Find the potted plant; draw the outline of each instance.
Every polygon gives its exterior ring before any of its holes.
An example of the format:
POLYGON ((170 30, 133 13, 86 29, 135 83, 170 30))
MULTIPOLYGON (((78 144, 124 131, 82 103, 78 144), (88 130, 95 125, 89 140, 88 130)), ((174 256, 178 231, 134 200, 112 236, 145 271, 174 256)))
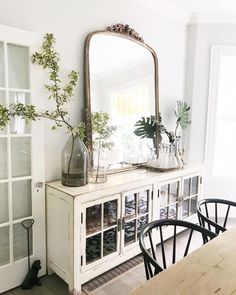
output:
POLYGON ((54 101, 56 107, 52 110, 38 111, 34 105, 25 105, 21 103, 13 104, 8 108, 0 104, 0 127, 5 128, 9 123, 11 118, 20 117, 26 120, 26 122, 44 118, 53 121, 52 131, 60 127, 65 127, 70 136, 69 140, 65 146, 62 153, 62 184, 69 186, 78 186, 85 185, 88 181, 88 153, 83 141, 85 137, 85 125, 82 121, 76 126, 71 125, 68 112, 65 107, 73 96, 75 87, 78 85, 79 77, 78 72, 72 70, 68 75, 68 82, 64 85, 60 79, 60 56, 54 47, 56 42, 54 35, 47 33, 44 37, 41 52, 35 52, 32 57, 32 62, 42 67, 49 74, 49 84, 44 85, 48 92, 48 98, 54 101))
POLYGON ((157 154, 158 154, 155 144, 157 135, 158 137, 158 142, 161 143, 162 139, 161 134, 166 134, 168 138, 169 142, 171 146, 170 149, 175 151, 175 155, 178 161, 179 166, 183 166, 181 157, 183 154, 184 150, 179 147, 179 142, 180 138, 179 131, 180 126, 182 130, 187 128, 191 122, 189 118, 190 116, 190 106, 188 106, 186 102, 177 101, 177 108, 174 112, 176 119, 176 126, 174 131, 168 131, 164 124, 163 125, 161 114, 159 116, 159 121, 156 120, 155 116, 151 116, 146 118, 142 117, 139 121, 136 122, 135 126, 138 127, 134 130, 134 134, 142 138, 151 138, 153 141, 157 154))

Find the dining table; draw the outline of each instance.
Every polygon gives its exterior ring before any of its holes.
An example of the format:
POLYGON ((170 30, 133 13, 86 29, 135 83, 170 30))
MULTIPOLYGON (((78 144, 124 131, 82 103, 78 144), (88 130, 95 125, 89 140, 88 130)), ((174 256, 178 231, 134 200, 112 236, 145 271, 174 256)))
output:
POLYGON ((132 291, 130 295, 208 295, 212 294, 221 295, 236 295, 236 226, 234 226, 199 248, 161 272, 132 291))

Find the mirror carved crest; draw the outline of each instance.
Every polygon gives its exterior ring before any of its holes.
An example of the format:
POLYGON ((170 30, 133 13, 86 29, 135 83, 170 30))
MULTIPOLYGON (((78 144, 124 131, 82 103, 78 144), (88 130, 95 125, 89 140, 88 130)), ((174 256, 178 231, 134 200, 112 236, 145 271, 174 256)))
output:
POLYGON ((135 123, 143 117, 155 116, 158 120, 159 112, 158 66, 158 60, 155 51, 148 45, 144 41, 140 34, 128 25, 116 24, 102 31, 95 31, 88 35, 85 44, 85 80, 86 102, 85 111, 87 146, 92 154, 93 148, 91 116, 92 112, 103 112, 109 114, 111 125, 117 126, 117 130, 115 134, 112 138, 114 145, 111 151, 107 151, 108 162, 111 168, 119 171, 124 170, 124 166, 132 169, 133 165, 141 163, 144 159, 139 158, 142 150, 144 155, 147 155, 153 143, 151 139, 142 139, 134 134, 135 127, 135 123))
POLYGON ((134 29, 130 28, 130 26, 126 24, 127 25, 119 24, 115 24, 117 25, 109 26, 107 29, 108 31, 118 33, 124 34, 129 36, 143 43, 144 43, 144 41, 143 39, 134 29))

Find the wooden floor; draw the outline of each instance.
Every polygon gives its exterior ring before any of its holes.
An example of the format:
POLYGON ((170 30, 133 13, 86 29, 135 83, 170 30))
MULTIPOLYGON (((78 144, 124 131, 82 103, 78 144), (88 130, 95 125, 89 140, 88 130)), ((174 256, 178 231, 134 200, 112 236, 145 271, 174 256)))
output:
MULTIPOLYGON (((119 276, 119 277, 112 280, 88 294, 95 295, 128 295, 132 289, 139 285, 146 280, 144 270, 143 264, 140 264, 124 274, 119 276)), ((54 274, 50 276, 46 276, 40 279, 42 286, 36 286, 31 290, 22 290, 19 288, 14 289, 2 294, 7 295, 68 295, 68 288, 66 283, 54 274)), ((82 293, 82 295, 87 295, 86 293, 82 293)))
MULTIPOLYGON (((143 262, 138 265, 125 272, 121 275, 109 281, 91 292, 82 293, 82 295, 127 295, 135 288, 139 285, 146 281, 143 262)), ((31 290, 22 290, 19 288, 14 289, 4 293, 4 295, 63 295, 67 295, 68 290, 65 282, 55 275, 50 276, 46 276, 41 279, 42 286, 36 286, 31 290)), ((166 252, 167 256, 172 256, 167 254, 172 252, 172 239, 166 241, 166 252)), ((188 234, 185 232, 183 232, 178 235, 181 241, 184 246, 184 241, 188 238, 188 234)), ((194 243, 197 245, 197 242, 194 243)))
MULTIPOLYGON (((144 270, 144 265, 141 263, 119 276, 106 283, 89 293, 82 293, 82 295, 127 295, 135 288, 142 283, 146 281, 144 270)), ((67 284, 57 276, 55 274, 50 276, 46 276, 41 279, 42 286, 36 286, 31 290, 22 290, 19 288, 14 289, 2 294, 7 295, 67 295, 68 291, 67 284)), ((180 237, 180 245, 179 250, 182 251, 181 247, 182 248, 186 246, 185 241, 188 236, 188 232, 183 232, 177 236, 180 237)), ((172 253, 172 239, 169 239, 166 243, 166 252, 167 256, 171 257, 170 253, 172 253)), ((194 242, 194 248, 197 249, 199 242, 199 238, 196 238, 194 242)), ((232 224, 236 224, 235 219, 232 224)))

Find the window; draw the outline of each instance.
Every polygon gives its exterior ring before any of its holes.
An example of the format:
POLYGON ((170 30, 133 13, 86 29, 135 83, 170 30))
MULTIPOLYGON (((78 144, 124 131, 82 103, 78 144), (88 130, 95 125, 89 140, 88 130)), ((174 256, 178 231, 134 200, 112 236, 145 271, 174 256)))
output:
POLYGON ((210 80, 209 106, 208 113, 208 131, 207 129, 208 139, 206 149, 206 163, 208 167, 208 173, 213 177, 236 177, 236 154, 235 150, 236 146, 236 47, 232 46, 213 46, 212 53, 211 71, 210 80))

